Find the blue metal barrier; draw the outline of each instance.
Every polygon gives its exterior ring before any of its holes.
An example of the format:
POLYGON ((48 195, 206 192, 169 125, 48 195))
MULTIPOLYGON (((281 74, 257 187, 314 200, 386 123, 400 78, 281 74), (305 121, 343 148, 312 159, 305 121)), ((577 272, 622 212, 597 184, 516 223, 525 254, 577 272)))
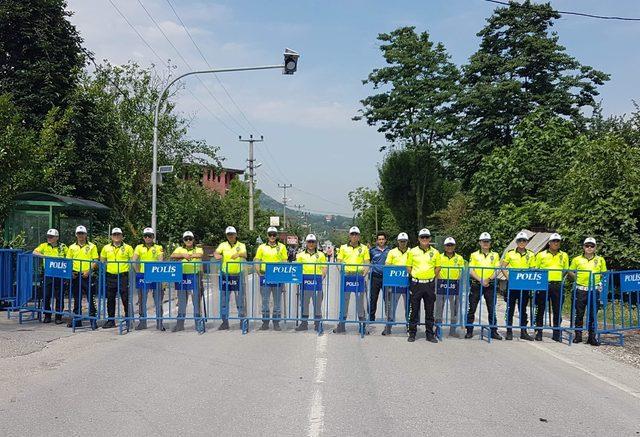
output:
MULTIPOLYGON (((373 311, 369 293, 372 281, 371 266, 336 263, 313 263, 314 268, 327 274, 304 274, 302 263, 268 263, 264 274, 257 270, 258 263, 242 261, 237 274, 222 273, 219 261, 165 262, 147 264, 148 272, 138 273, 139 263, 130 263, 116 274, 106 273, 106 263, 96 262, 97 269, 87 277, 69 270, 72 260, 36 257, 30 252, 0 251, 3 284, 12 275, 13 308, 19 311, 19 323, 52 317, 69 319, 74 329, 86 321, 94 328, 98 320, 115 321, 121 334, 130 330, 135 323, 174 321, 183 326, 185 320, 192 320, 198 332, 204 332, 208 322, 238 320, 243 334, 260 322, 283 323, 284 328, 305 326, 311 321, 319 335, 324 332, 326 323, 335 323, 339 327, 357 326, 359 334, 364 337, 372 324, 387 327, 408 325, 409 282, 404 267, 384 266, 382 282, 382 299, 378 300, 374 321, 367 318, 373 311), (147 295, 151 293, 157 306, 155 313, 149 312, 147 295), (6 265, 8 256, 15 259, 13 271, 6 265), (404 299, 404 310, 398 314, 399 302, 404 299), (184 273, 185 267, 193 267, 192 273, 184 273), (186 308, 190 296, 193 310, 186 308)), ((442 267, 459 271, 459 279, 438 280, 435 284, 436 296, 434 315, 436 332, 439 338, 445 337, 444 328, 480 328, 480 338, 491 342, 491 331, 529 329, 539 332, 552 332, 554 339, 571 342, 576 332, 593 328, 598 336, 614 335, 622 345, 624 331, 640 329, 640 271, 603 272, 602 285, 593 283, 593 274, 589 287, 578 287, 564 276, 561 282, 552 284, 542 270, 474 267, 478 271, 490 269, 497 278, 481 284, 471 276, 469 267, 442 267), (500 290, 506 303, 506 318, 497 317, 500 290), (516 301, 510 297, 515 293, 518 297, 528 292, 526 308, 521 302, 510 312, 516 301), (569 302, 570 320, 562 324, 562 310, 569 302), (511 281, 501 281, 501 274, 507 271, 511 281), (510 314, 519 314, 515 322, 510 320, 510 314), (526 321, 521 313, 526 310, 530 316, 526 321)))
POLYGON ((603 335, 613 335, 617 337, 617 344, 624 345, 624 332, 631 330, 640 330, 640 270, 630 270, 628 271, 610 271, 603 273, 602 288, 596 295, 602 307, 600 315, 596 320, 597 327, 596 331, 599 341, 603 335))
POLYGON ((17 308, 17 259, 18 255, 21 251, 17 249, 0 249, 0 301, 4 302, 9 316, 10 316, 11 311, 17 308))

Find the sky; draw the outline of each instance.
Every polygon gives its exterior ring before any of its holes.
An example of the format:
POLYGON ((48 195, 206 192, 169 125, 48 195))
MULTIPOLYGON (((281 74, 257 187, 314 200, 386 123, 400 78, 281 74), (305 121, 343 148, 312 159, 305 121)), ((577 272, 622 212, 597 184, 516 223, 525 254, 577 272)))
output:
MULTIPOLYGON (((432 39, 444 43, 454 63, 461 66, 477 48, 479 39, 476 35, 497 5, 480 0, 367 1, 363 0, 319 1, 284 1, 98 0, 68 0, 68 9, 73 12, 72 21, 97 59, 121 65, 132 59, 142 66, 156 65, 162 74, 168 74, 167 65, 175 65, 174 75, 197 69, 236 67, 281 64, 284 47, 290 47, 301 54, 297 73, 289 77, 276 70, 217 74, 186 79, 177 99, 177 106, 190 120, 189 136, 219 147, 226 167, 246 168, 247 143, 238 142, 238 136, 264 136, 264 142, 256 143, 257 187, 279 201, 284 193, 277 184, 293 184, 287 191, 288 205, 305 205, 302 209, 316 213, 353 215, 347 193, 361 186, 376 188, 377 168, 385 156, 378 149, 385 144, 382 135, 364 122, 351 121, 361 107, 360 101, 373 91, 361 83, 373 69, 384 65, 376 38, 379 33, 388 32, 400 26, 415 26, 417 31, 428 31, 432 39)), ((640 22, 612 21, 565 15, 554 26, 567 50, 581 62, 611 74, 611 80, 602 87, 600 96, 605 114, 623 114, 633 111, 633 99, 640 98, 637 86, 640 69, 640 22)), ((602 1, 598 0, 551 0, 556 9, 604 15, 640 17, 640 2, 633 0, 602 1)))

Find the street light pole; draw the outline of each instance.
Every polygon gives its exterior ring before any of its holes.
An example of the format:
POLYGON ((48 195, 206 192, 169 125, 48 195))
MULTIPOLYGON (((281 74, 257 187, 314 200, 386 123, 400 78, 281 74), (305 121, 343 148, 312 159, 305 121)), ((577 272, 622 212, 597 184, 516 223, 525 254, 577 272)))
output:
POLYGON ((193 75, 231 72, 250 71, 273 69, 283 69, 284 74, 293 74, 296 68, 297 57, 297 53, 290 51, 285 51, 285 60, 284 64, 249 67, 229 68, 191 71, 178 76, 166 85, 158 97, 156 104, 154 115, 153 138, 153 165, 151 177, 152 189, 152 209, 151 226, 157 234, 157 197, 158 175, 158 121, 161 102, 170 87, 179 80, 185 77, 193 75))

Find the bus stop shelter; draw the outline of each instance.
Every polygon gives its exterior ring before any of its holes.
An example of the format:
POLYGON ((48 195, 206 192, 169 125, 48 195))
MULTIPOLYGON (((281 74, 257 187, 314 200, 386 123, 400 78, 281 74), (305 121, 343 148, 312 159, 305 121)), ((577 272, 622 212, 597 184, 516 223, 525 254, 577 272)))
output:
POLYGON ((4 242, 12 241, 22 234, 25 240, 24 249, 33 249, 41 242, 46 240, 46 231, 50 228, 59 229, 61 241, 68 242, 73 241, 76 226, 82 224, 86 226, 90 235, 91 235, 95 218, 110 211, 108 207, 98 202, 83 199, 41 192, 23 192, 15 196, 13 206, 4 224, 4 242))

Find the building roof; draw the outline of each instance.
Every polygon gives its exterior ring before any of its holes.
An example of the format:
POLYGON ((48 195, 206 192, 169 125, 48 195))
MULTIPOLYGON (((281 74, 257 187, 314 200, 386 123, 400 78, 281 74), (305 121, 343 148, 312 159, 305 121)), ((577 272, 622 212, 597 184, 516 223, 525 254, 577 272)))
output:
POLYGON ((108 211, 110 208, 100 203, 89 200, 41 192, 25 192, 17 194, 14 198, 14 202, 16 206, 27 207, 49 207, 62 208, 66 210, 85 210, 108 211))

